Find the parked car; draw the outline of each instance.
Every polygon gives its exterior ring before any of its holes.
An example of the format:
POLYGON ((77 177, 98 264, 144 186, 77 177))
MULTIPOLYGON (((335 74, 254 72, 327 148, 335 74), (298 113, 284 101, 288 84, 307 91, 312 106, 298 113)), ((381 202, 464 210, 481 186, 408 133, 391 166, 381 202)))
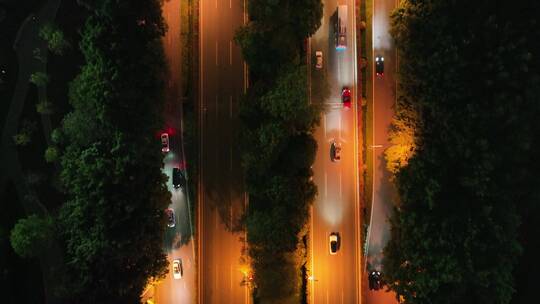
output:
POLYGON ((323 52, 321 51, 316 51, 316 63, 315 67, 318 69, 322 69, 323 65, 323 52))
POLYGON ((177 167, 173 167, 172 176, 173 187, 176 189, 180 188, 181 187, 185 184, 185 179, 181 169, 177 167))
POLYGON ((335 255, 339 249, 340 245, 340 241, 339 234, 335 232, 332 232, 329 236, 329 250, 331 255, 335 255))
POLYGON ((346 108, 350 108, 351 106, 351 92, 349 88, 347 87, 343 87, 342 89, 341 96, 342 102, 344 107, 346 108))
POLYGON ((384 74, 384 57, 379 55, 380 56, 376 56, 375 61, 375 65, 376 75, 379 76, 383 76, 384 74))
POLYGON ((337 141, 332 141, 330 149, 330 153, 331 161, 333 162, 337 162, 341 160, 341 143, 335 142, 337 141))
POLYGON ((165 212, 167 219, 167 226, 170 227, 170 228, 175 227, 176 223, 175 214, 173 209, 171 208, 167 208, 165 211, 165 212))
POLYGON ((161 136, 162 152, 166 153, 169 152, 170 149, 169 144, 169 134, 167 133, 162 133, 161 136))
POLYGON ((379 271, 374 270, 370 271, 368 279, 369 283, 369 289, 372 290, 378 290, 382 287, 381 272, 379 271))
POLYGON ((183 270, 182 261, 181 259, 175 259, 173 262, 172 268, 173 278, 176 279, 181 279, 183 274, 183 270))

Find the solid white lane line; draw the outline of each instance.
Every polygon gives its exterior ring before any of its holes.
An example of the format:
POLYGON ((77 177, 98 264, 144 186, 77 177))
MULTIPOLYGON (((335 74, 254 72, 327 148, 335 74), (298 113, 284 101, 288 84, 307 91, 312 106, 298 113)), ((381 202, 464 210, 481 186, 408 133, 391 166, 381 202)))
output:
MULTIPOLYGON (((198 186, 197 184, 198 192, 197 202, 201 208, 197 208, 197 228, 201 235, 197 239, 198 248, 197 252, 198 264, 198 269, 196 273, 197 295, 199 299, 202 299, 203 293, 202 274, 205 273, 204 268, 204 263, 202 256, 204 248, 203 245, 204 232, 202 231, 203 221, 204 203, 203 205, 204 194, 202 190, 202 185, 204 170, 201 159, 204 152, 203 148, 204 125, 203 121, 204 95, 204 66, 205 62, 203 54, 204 44, 204 33, 203 29, 204 19, 204 7, 201 6, 199 15, 200 21, 198 25, 198 29, 200 34, 199 45, 199 53, 200 63, 199 67, 200 97, 199 101, 200 106, 199 111, 199 124, 201 135, 199 139, 199 146, 200 150, 198 161, 200 172, 198 176, 198 186)), ((195 246, 193 246, 193 250, 195 250, 195 246)))

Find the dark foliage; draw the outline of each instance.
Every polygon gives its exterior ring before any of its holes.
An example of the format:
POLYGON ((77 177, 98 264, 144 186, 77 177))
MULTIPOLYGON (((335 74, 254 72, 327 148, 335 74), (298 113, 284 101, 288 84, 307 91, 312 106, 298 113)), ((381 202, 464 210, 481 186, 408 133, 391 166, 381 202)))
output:
POLYGON ((311 166, 314 162, 317 145, 311 134, 319 121, 319 109, 308 103, 307 80, 305 66, 299 64, 302 51, 302 41, 319 27, 322 14, 321 1, 250 1, 249 6, 251 22, 237 32, 236 39, 250 68, 251 85, 240 109, 242 124, 241 132, 242 159, 250 201, 246 219, 246 225, 250 256, 254 273, 255 299, 267 303, 293 303, 301 298, 301 254, 299 248, 299 236, 308 219, 308 208, 317 193, 316 186, 311 180, 312 173, 311 166))
POLYGON ((393 15, 393 32, 400 54, 399 106, 416 109, 417 153, 398 174, 396 181, 400 198, 392 223, 392 237, 385 251, 385 274, 389 287, 404 297, 406 303, 510 303, 514 290, 513 271, 522 250, 518 238, 519 218, 538 203, 540 185, 537 176, 540 168, 535 159, 539 146, 540 125, 535 121, 540 113, 540 65, 539 32, 531 29, 538 27, 539 5, 533 2, 447 1, 432 0, 428 1, 407 1, 393 15))
POLYGON ((64 138, 62 161, 62 180, 69 198, 60 211, 59 221, 66 250, 68 274, 65 281, 66 298, 75 303, 136 303, 149 278, 165 274, 167 261, 161 247, 164 230, 163 211, 171 197, 165 186, 166 177, 161 173, 162 156, 153 132, 161 125, 160 115, 163 104, 163 88, 165 69, 161 40, 165 30, 159 1, 110 1, 102 0, 88 6, 90 13, 83 30, 80 46, 86 63, 70 88, 70 102, 74 110, 64 118, 62 131, 64 138))

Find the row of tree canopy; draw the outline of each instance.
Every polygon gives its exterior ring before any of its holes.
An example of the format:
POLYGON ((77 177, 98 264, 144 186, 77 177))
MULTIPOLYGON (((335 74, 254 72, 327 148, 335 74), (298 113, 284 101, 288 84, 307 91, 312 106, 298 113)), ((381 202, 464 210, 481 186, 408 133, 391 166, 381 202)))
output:
POLYGON ((80 50, 84 57, 84 63, 69 89, 69 99, 72 109, 64 118, 60 127, 53 132, 52 138, 59 152, 61 183, 67 199, 58 212, 45 220, 32 216, 19 222, 11 233, 15 251, 28 256, 37 255, 52 242, 58 243, 63 250, 64 267, 58 272, 60 284, 54 292, 67 303, 136 303, 150 279, 165 275, 168 263, 162 248, 163 236, 166 227, 163 211, 170 202, 170 194, 166 187, 166 177, 161 171, 163 158, 156 133, 163 126, 162 117, 166 71, 161 38, 166 30, 161 10, 161 1, 156 0, 78 1, 90 12, 81 30, 80 50))
POLYGON ((318 191, 311 180, 313 164, 317 148, 312 132, 319 121, 319 110, 308 102, 304 41, 319 28, 322 15, 322 4, 320 0, 284 0, 280 1, 260 0, 249 0, 248 6, 250 21, 237 31, 236 40, 240 46, 250 70, 250 87, 241 105, 240 116, 242 123, 240 133, 241 138, 242 164, 246 174, 246 184, 250 198, 246 219, 247 237, 252 268, 254 273, 254 300, 261 303, 299 303, 303 297, 301 293, 303 253, 302 231, 309 216, 309 206, 318 191))
POLYGON ((540 60, 539 3, 531 1, 497 2, 489 1, 404 0, 392 16, 392 33, 399 51, 399 78, 398 99, 392 133, 393 148, 387 151, 388 167, 393 171, 399 197, 391 223, 391 239, 385 249, 384 267, 386 284, 407 303, 511 303, 516 287, 514 280, 515 267, 525 244, 521 242, 520 223, 529 213, 539 213, 540 186, 538 154, 540 150, 540 60))

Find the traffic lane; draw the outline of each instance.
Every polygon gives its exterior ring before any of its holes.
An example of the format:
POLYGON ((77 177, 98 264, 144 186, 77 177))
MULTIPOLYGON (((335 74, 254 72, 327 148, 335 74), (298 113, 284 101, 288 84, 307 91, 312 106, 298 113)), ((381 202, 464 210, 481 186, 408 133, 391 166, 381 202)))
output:
POLYGON ((179 189, 174 189, 171 176, 172 167, 178 165, 175 155, 171 150, 165 157, 165 164, 163 169, 163 173, 168 176, 167 187, 171 194, 171 204, 169 207, 173 209, 175 214, 175 227, 167 227, 164 236, 163 248, 166 253, 169 263, 167 276, 157 284, 155 291, 156 300, 169 303, 193 303, 195 299, 193 292, 195 285, 195 270, 193 266, 193 243, 181 243, 181 235, 190 236, 190 231, 189 220, 187 216, 188 209, 183 191, 179 189), (182 259, 184 267, 184 273, 182 279, 178 280, 173 278, 172 273, 172 262, 176 259, 182 259))
MULTIPOLYGON (((354 94, 352 49, 352 35, 348 36, 349 47, 346 51, 336 52, 331 25, 330 16, 336 12, 337 2, 325 3, 324 10, 325 16, 322 23, 322 29, 317 32, 312 40, 312 52, 323 49, 323 57, 324 63, 323 72, 327 72, 327 79, 330 91, 330 95, 326 103, 332 107, 329 113, 323 116, 323 132, 317 131, 315 136, 320 146, 314 167, 314 180, 319 189, 319 196, 314 204, 313 221, 314 236, 313 273, 317 281, 313 282, 315 303, 352 303, 357 302, 356 294, 355 245, 355 212, 354 205, 355 201, 354 150, 354 111, 343 109, 341 102, 341 91, 344 86, 351 88, 354 94), (330 256, 328 240, 329 233, 337 229, 341 235, 341 248, 337 255, 330 256), (338 163, 332 163, 329 158, 330 143, 333 139, 342 142, 342 161, 338 163), (342 180, 336 184, 328 181, 330 175, 333 179, 342 180), (335 198, 328 198, 328 192, 335 194, 335 198), (333 199, 338 203, 330 202, 333 199), (325 174, 320 174, 322 169, 325 174), (350 184, 344 186, 344 182, 350 184)), ((352 16, 352 6, 349 6, 350 16, 352 16)))
POLYGON ((398 302, 397 300, 394 292, 389 292, 384 289, 380 289, 379 291, 371 290, 367 292, 367 303, 380 304, 397 304, 398 302))
POLYGON ((206 198, 205 203, 207 206, 204 211, 205 213, 204 217, 211 220, 205 223, 203 228, 205 249, 203 253, 204 264, 203 277, 205 281, 203 288, 207 289, 203 294, 203 303, 240 303, 244 293, 243 289, 240 285, 242 279, 239 261, 241 246, 237 245, 240 235, 229 233, 229 229, 225 223, 230 221, 234 215, 233 208, 229 208, 230 215, 226 218, 222 218, 216 208, 207 205, 214 203, 220 203, 211 201, 212 199, 206 198))
POLYGON ((373 50, 389 50, 394 48, 393 40, 390 33, 391 23, 390 16, 393 10, 396 6, 397 0, 380 0, 376 1, 373 1, 373 5, 372 28, 373 33, 372 37, 373 41, 373 50))
POLYGON ((228 156, 225 148, 224 154, 218 153, 225 145, 223 129, 219 130, 218 126, 222 125, 220 115, 217 115, 219 106, 207 110, 208 115, 216 115, 214 119, 207 119, 207 132, 204 138, 206 143, 205 149, 208 153, 203 154, 204 178, 203 215, 204 219, 203 234, 204 246, 202 258, 204 262, 203 277, 203 289, 207 289, 203 292, 203 303, 224 303, 235 302, 231 297, 231 288, 232 284, 230 267, 235 259, 229 248, 232 247, 227 227, 224 223, 229 222, 229 218, 231 202, 226 180, 229 178, 225 175, 228 156), (214 128, 209 128, 210 124, 214 128))
POLYGON ((164 114, 165 128, 169 134, 170 150, 164 157, 164 172, 169 178, 167 186, 172 195, 170 207, 175 211, 176 224, 175 228, 167 228, 163 245, 170 264, 174 259, 181 258, 184 265, 184 276, 180 281, 173 278, 170 272, 173 265, 169 265, 169 273, 155 288, 156 299, 168 303, 194 303, 195 298, 193 293, 195 284, 195 272, 191 265, 194 258, 193 251, 193 244, 189 243, 191 232, 187 202, 182 190, 173 189, 171 178, 172 168, 180 166, 182 152, 180 131, 181 121, 177 118, 181 117, 181 105, 179 101, 179 90, 181 79, 180 2, 176 0, 165 2, 163 8, 163 15, 168 26, 168 30, 163 39, 164 52, 166 57, 169 69, 166 96, 166 102, 164 114), (185 237, 184 242, 181 241, 181 236, 185 237))
POLYGON ((355 280, 350 278, 354 273, 355 258, 354 254, 355 244, 354 216, 349 216, 354 214, 354 194, 355 188, 353 167, 354 159, 353 132, 342 132, 353 124, 346 117, 352 115, 352 111, 339 108, 331 111, 323 116, 323 127, 316 130, 315 136, 319 144, 319 149, 314 167, 314 182, 318 185, 319 195, 314 204, 314 222, 313 226, 314 232, 313 274, 316 280, 314 284, 314 297, 316 303, 352 303, 356 302, 355 280), (330 159, 330 144, 332 140, 337 138, 342 142, 343 148, 341 161, 333 163, 330 159), (336 255, 329 255, 329 236, 330 232, 339 232, 341 237, 341 247, 336 255))
MULTIPOLYGON (((235 302, 234 288, 237 275, 234 269, 234 263, 229 263, 229 267, 214 266, 212 271, 208 270, 213 261, 220 261, 220 265, 227 265, 227 261, 236 261, 235 256, 240 249, 229 245, 236 239, 231 239, 228 234, 223 232, 227 227, 221 223, 227 223, 227 210, 235 211, 230 202, 219 201, 216 193, 223 193, 228 187, 224 181, 230 179, 220 175, 225 169, 224 165, 230 165, 232 156, 230 144, 231 135, 226 128, 217 129, 223 125, 227 126, 222 119, 227 109, 229 119, 234 105, 234 100, 227 90, 231 87, 229 71, 227 67, 231 65, 234 54, 230 51, 236 49, 229 41, 228 46, 222 38, 228 35, 233 36, 233 30, 225 33, 221 30, 225 27, 221 27, 215 37, 208 35, 204 40, 209 47, 203 48, 207 54, 202 55, 207 66, 202 68, 211 77, 205 77, 205 83, 210 84, 203 87, 203 91, 217 93, 214 100, 202 98, 204 105, 207 109, 205 116, 211 123, 205 123, 207 134, 204 139, 206 149, 212 150, 213 156, 209 156, 214 164, 205 169, 205 176, 217 177, 211 181, 210 189, 206 189, 205 196, 211 195, 211 200, 205 199, 205 205, 211 205, 222 210, 213 209, 203 217, 208 218, 215 218, 213 227, 209 234, 220 236, 212 239, 206 233, 204 244, 207 248, 204 254, 213 255, 211 258, 204 255, 205 263, 205 269, 213 280, 214 291, 207 297, 208 293, 204 291, 203 296, 211 303, 220 301, 224 303, 235 302), (216 252, 220 253, 219 257, 214 256, 216 252), (228 247, 230 254, 225 254, 228 247), (224 222, 220 217, 225 218, 224 222), (212 51, 214 55, 211 59, 212 51), (212 250, 215 246, 216 250, 212 250)), ((215 12, 210 11, 210 19, 214 19, 215 12)), ((242 87, 243 81, 238 81, 238 87, 242 87)), ((237 71, 242 72, 241 66, 237 71)), ((213 20, 216 25, 220 23, 213 20)), ((238 49, 236 55, 239 56, 238 49)), ((207 165, 209 161, 204 161, 207 165)), ((209 184, 208 180, 205 185, 209 184)))
MULTIPOLYGON (((390 227, 388 219, 391 215, 395 195, 395 190, 389 179, 390 175, 386 168, 386 163, 384 159, 384 151, 389 145, 388 135, 394 112, 396 83, 395 78, 396 54, 392 39, 389 32, 390 26, 390 15, 396 4, 395 0, 385 0, 381 1, 374 1, 373 32, 373 56, 384 56, 384 75, 379 77, 373 74, 374 111, 373 115, 374 125, 374 168, 373 177, 374 187, 371 224, 369 235, 369 244, 367 261, 368 269, 376 269, 381 271, 384 277, 384 270, 382 266, 383 250, 390 236, 390 227)), ((395 293, 380 290, 367 292, 367 303, 397 303, 395 293)))
POLYGON ((194 288, 195 288, 193 280, 187 278, 195 275, 195 269, 193 261, 190 257, 192 248, 191 246, 184 246, 169 253, 169 270, 165 278, 157 284, 155 295, 155 303, 195 303, 194 288), (183 276, 179 279, 174 279, 172 275, 172 264, 174 259, 182 259, 183 271, 183 276))
MULTIPOLYGON (((212 291, 203 293, 209 303, 240 303, 235 294, 243 295, 243 289, 238 287, 241 281, 239 266, 240 255, 242 244, 238 241, 239 236, 230 232, 243 212, 243 196, 233 190, 239 186, 233 187, 231 183, 236 179, 230 170, 231 149, 226 148, 231 145, 227 137, 227 130, 223 127, 220 132, 217 128, 211 129, 207 127, 208 135, 204 137, 208 141, 205 150, 209 152, 203 160, 204 164, 215 164, 205 166, 204 218, 212 220, 203 226, 204 240, 204 248, 203 253, 205 278, 212 281, 204 286, 212 286, 212 291), (207 179, 213 179, 212 183, 207 179)), ((217 115, 215 120, 210 123, 216 127, 225 124, 221 121, 224 115, 217 115)), ((208 110, 208 115, 212 115, 216 112, 208 110)))
MULTIPOLYGON (((384 76, 373 75, 373 87, 374 109, 373 113, 374 129, 374 146, 373 150, 374 164, 373 180, 374 186, 372 214, 367 263, 373 267, 381 269, 382 251, 390 236, 390 230, 388 219, 391 215, 393 203, 396 198, 396 192, 390 180, 390 175, 386 167, 386 162, 384 156, 384 150, 390 146, 389 133, 394 113, 396 84, 396 53, 389 34, 378 29, 379 47, 374 49, 374 56, 380 55, 384 56, 384 76)), ((382 29, 388 29, 384 25, 389 22, 389 17, 394 1, 375 1, 375 13, 374 18, 379 22, 373 25, 375 30, 378 24, 382 29)), ((375 62, 372 69, 375 70, 375 62)))

